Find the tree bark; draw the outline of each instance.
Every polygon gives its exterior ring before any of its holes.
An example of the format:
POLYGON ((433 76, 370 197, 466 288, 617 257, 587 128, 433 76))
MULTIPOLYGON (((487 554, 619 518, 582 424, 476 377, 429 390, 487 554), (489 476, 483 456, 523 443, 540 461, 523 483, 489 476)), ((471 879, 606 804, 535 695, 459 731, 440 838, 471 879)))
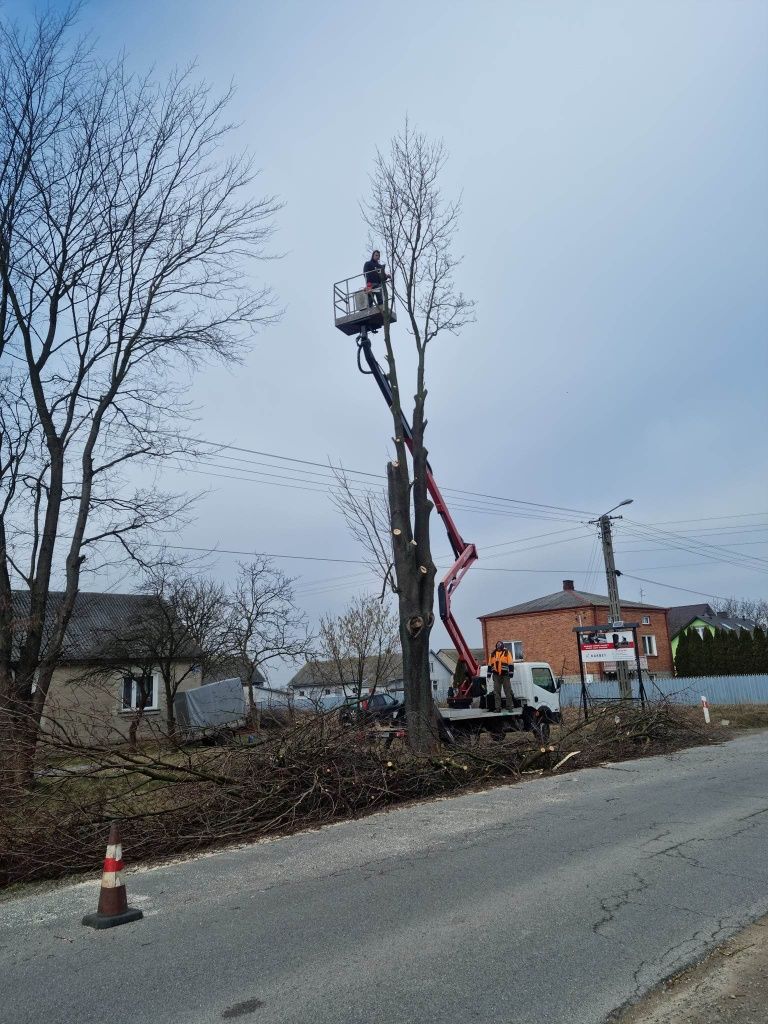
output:
POLYGON ((413 485, 409 477, 406 445, 403 437, 402 412, 395 359, 390 336, 388 285, 383 281, 385 347, 393 396, 392 411, 397 459, 387 466, 388 493, 393 535, 393 551, 397 580, 407 728, 411 750, 424 753, 433 750, 438 742, 437 714, 432 696, 429 672, 429 641, 434 620, 433 610, 435 569, 430 550, 429 518, 432 507, 427 490, 427 454, 423 441, 424 430, 423 347, 419 347, 418 391, 415 397, 412 435, 413 485), (411 521, 411 504, 413 504, 413 525, 411 521))

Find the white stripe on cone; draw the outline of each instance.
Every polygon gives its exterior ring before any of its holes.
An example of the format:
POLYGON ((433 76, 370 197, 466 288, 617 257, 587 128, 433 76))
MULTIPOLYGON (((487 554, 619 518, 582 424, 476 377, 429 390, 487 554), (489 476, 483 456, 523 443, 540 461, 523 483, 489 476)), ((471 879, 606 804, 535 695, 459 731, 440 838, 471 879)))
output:
MULTIPOLYGON (((102 874, 102 882, 101 884, 103 888, 115 888, 121 886, 120 873, 118 870, 112 871, 104 870, 102 874)), ((118 862, 122 860, 122 848, 121 844, 108 844, 106 852, 106 860, 110 861, 118 862)))

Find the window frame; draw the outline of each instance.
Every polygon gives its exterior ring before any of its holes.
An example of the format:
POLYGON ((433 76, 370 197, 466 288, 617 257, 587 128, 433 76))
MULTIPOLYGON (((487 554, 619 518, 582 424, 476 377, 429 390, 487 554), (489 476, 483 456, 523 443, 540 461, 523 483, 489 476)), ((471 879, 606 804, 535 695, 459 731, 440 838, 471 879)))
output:
POLYGON ((643 655, 646 657, 658 657, 658 651, 655 634, 643 634, 641 640, 642 638, 643 655), (648 650, 650 646, 653 650, 648 650))
POLYGON ((553 674, 549 667, 539 666, 533 666, 531 669, 531 678, 534 685, 547 692, 553 694, 557 692, 557 684, 553 674), (536 680, 536 674, 548 673, 550 685, 544 686, 536 680))
POLYGON ((121 673, 120 712, 124 714, 132 714, 139 710, 137 701, 138 687, 144 680, 150 680, 152 689, 152 702, 147 704, 143 709, 142 713, 160 711, 159 701, 160 697, 159 674, 155 672, 146 673, 132 671, 121 673), (125 688, 129 679, 131 686, 131 697, 129 707, 125 703, 125 688))
POLYGON ((641 624, 644 625, 650 625, 651 623, 650 615, 643 615, 641 620, 641 624))
POLYGON ((523 640, 513 640, 510 641, 512 657, 515 662, 521 662, 525 661, 524 644, 523 640), (518 656, 517 650, 518 646, 521 654, 518 656))

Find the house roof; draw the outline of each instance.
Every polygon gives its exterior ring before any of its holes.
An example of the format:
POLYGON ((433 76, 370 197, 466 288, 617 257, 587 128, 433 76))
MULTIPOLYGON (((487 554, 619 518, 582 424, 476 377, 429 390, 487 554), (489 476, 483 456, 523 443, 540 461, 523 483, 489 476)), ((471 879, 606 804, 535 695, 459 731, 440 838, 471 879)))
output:
MULTIPOLYGON (((608 596, 579 591, 574 589, 564 589, 548 595, 479 616, 481 620, 491 618, 533 612, 542 612, 589 606, 610 607, 608 596)), ((664 611, 663 607, 646 603, 634 602, 621 599, 621 609, 646 609, 664 611)))
MULTIPOLYGON (((110 648, 114 649, 115 641, 120 639, 123 657, 129 656, 130 640, 125 639, 131 629, 137 631, 140 621, 151 612, 154 598, 148 595, 89 592, 79 592, 76 597, 72 615, 67 627, 60 657, 63 662, 110 660, 110 648)), ((23 638, 25 621, 30 615, 30 596, 28 591, 12 591, 12 599, 14 620, 14 660, 18 655, 23 638)), ((44 644, 50 640, 55 622, 55 613, 63 598, 63 592, 51 591, 48 597, 47 613, 44 629, 44 644)), ((178 652, 180 657, 194 658, 198 652, 192 641, 178 652)))
MULTIPOLYGON (((288 683, 289 688, 352 685, 356 684, 358 673, 357 659, 346 659, 339 665, 334 661, 311 660, 304 664, 288 683)), ((377 681, 381 684, 386 684, 403 678, 402 655, 398 654, 392 658, 388 671, 377 681)), ((377 656, 366 658, 364 673, 364 684, 371 684, 376 681, 377 656)))
POLYGON ((668 624, 670 637, 674 636, 683 628, 688 625, 696 618, 711 616, 715 614, 711 606, 707 603, 700 603, 681 606, 675 606, 668 609, 668 624))
MULTIPOLYGON (((443 648, 431 652, 443 665, 448 670, 452 672, 455 670, 458 660, 458 651, 454 648, 443 648)), ((476 661, 479 663, 483 661, 485 656, 485 652, 483 648, 470 648, 471 652, 476 661)))
MULTIPOLYGON (((757 625, 753 620, 717 614, 707 605, 703 606, 685 606, 691 608, 701 607, 709 610, 705 612, 696 611, 687 613, 683 616, 675 615, 675 628, 671 626, 672 618, 670 615, 670 639, 678 635, 695 621, 700 621, 715 629, 740 632, 744 631, 753 632, 757 625)), ((675 608, 676 612, 681 610, 675 608)))
MULTIPOLYGON (((243 681, 246 686, 250 667, 235 657, 217 665, 217 666, 207 672, 203 680, 203 685, 239 677, 243 681)), ((256 686, 267 686, 267 677, 257 666, 253 671, 251 682, 256 686)))

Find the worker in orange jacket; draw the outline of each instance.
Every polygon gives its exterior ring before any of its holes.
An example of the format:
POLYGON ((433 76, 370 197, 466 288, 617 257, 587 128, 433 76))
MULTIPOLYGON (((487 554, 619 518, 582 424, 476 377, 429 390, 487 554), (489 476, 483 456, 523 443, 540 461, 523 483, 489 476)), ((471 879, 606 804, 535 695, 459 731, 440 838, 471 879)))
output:
POLYGON ((501 695, 503 686, 507 712, 513 708, 513 698, 511 684, 511 678, 514 673, 513 657, 510 651, 506 649, 500 640, 489 658, 488 669, 493 681, 494 695, 494 707, 496 711, 502 711, 501 695))

